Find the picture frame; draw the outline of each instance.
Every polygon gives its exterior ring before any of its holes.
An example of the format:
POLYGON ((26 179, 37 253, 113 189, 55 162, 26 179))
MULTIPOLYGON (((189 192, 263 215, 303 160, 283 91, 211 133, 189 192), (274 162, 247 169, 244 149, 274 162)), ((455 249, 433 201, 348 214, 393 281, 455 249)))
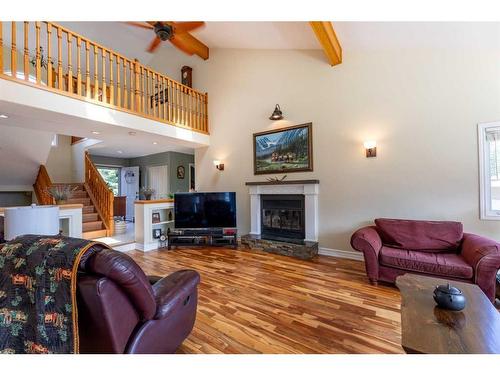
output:
POLYGON ((161 229, 157 228, 155 229, 153 229, 153 238, 156 239, 160 239, 160 238, 162 234, 161 229))
POLYGON ((156 93, 150 96, 150 108, 158 107, 159 105, 163 104, 168 101, 168 89, 166 88, 163 90, 157 90, 156 93))
POLYGON ((152 215, 152 221, 153 225, 155 223, 159 223, 160 221, 160 213, 158 212, 153 212, 152 215))
POLYGON ((313 171, 313 153, 312 122, 253 134, 254 170, 254 175, 313 171))
POLYGON ((177 167, 177 178, 180 179, 184 179, 185 177, 185 170, 184 166, 181 165, 177 167))

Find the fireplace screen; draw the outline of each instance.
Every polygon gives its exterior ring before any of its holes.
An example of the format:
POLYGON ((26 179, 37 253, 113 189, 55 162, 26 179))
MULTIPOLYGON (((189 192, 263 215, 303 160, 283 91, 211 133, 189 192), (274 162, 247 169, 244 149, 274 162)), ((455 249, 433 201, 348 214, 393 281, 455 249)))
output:
POLYGON ((262 211, 261 224, 261 234, 263 238, 278 240, 287 240, 294 239, 303 240, 305 231, 304 214, 304 195, 261 195, 261 202, 262 211))

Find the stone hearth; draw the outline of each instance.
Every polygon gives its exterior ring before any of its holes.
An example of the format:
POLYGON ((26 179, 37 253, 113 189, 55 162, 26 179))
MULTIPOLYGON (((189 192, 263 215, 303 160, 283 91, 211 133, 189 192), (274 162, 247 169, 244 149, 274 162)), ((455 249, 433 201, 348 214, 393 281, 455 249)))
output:
POLYGON ((318 254, 318 242, 312 241, 303 241, 303 243, 293 243, 278 241, 263 239, 258 235, 249 234, 241 237, 241 245, 251 249, 257 249, 276 254, 293 257, 306 260, 311 259, 318 254))

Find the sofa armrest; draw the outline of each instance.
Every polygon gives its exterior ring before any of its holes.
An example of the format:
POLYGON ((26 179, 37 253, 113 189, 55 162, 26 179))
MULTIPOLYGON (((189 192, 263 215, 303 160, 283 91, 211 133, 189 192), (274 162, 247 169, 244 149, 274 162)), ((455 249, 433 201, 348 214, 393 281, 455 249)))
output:
POLYGON ((490 300, 494 301, 496 282, 496 275, 499 268, 500 270, 500 243, 490 239, 476 235, 467 233, 464 233, 461 249, 461 255, 464 259, 474 270, 474 282, 483 290, 490 300))
POLYGON ((156 315, 155 313, 154 319, 164 319, 169 316, 170 313, 178 307, 185 305, 192 299, 196 300, 195 296, 200 279, 199 275, 196 271, 190 270, 182 270, 173 273, 157 281, 152 287, 157 306, 156 315))
POLYGON ((378 280, 379 270, 378 258, 380 250, 382 247, 382 241, 377 231, 373 225, 368 227, 365 227, 358 230, 351 236, 351 246, 356 250, 364 253, 366 271, 370 281, 375 282, 378 280))

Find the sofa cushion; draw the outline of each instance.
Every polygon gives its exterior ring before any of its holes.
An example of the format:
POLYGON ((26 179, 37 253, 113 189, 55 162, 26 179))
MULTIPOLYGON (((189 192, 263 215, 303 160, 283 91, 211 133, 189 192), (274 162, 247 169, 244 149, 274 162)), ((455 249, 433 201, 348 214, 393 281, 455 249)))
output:
POLYGON ((395 248, 383 246, 380 252, 380 263, 384 265, 410 271, 419 272, 439 276, 467 279, 473 278, 473 269, 461 256, 454 253, 434 253, 415 251, 395 248))
POLYGON ((425 221, 411 220, 389 219, 380 218, 375 220, 375 224, 384 244, 388 246, 398 248, 410 250, 416 250, 432 252, 440 252, 456 250, 459 246, 463 236, 463 227, 460 222, 442 221, 425 221))

